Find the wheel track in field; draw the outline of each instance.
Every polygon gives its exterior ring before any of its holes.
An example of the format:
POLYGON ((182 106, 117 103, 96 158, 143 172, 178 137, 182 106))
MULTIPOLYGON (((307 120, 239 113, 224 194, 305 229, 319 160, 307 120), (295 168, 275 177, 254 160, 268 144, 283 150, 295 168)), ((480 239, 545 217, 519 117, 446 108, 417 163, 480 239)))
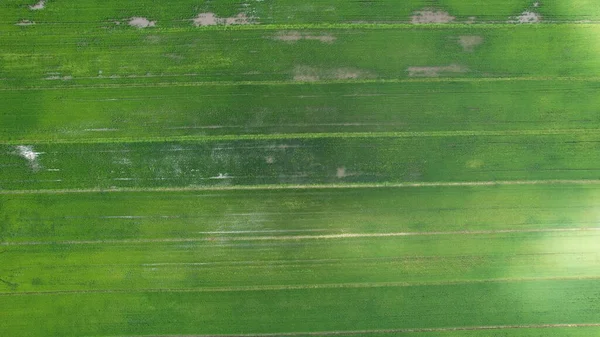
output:
POLYGON ((206 334, 184 335, 120 335, 111 337, 274 337, 279 336, 283 337, 304 336, 332 336, 365 335, 392 334, 403 334, 441 332, 479 331, 494 330, 540 329, 577 328, 593 327, 595 328, 600 327, 600 323, 561 323, 557 324, 538 324, 506 325, 476 326, 454 327, 424 328, 409 328, 387 329, 360 330, 338 331, 301 332, 265 333, 243 334, 206 334))
POLYGON ((135 293, 200 293, 233 292, 274 291, 285 291, 319 289, 350 289, 373 288, 397 288, 426 286, 452 286, 450 285, 509 283, 551 281, 593 281, 600 280, 600 275, 595 276, 575 276, 553 277, 509 278, 458 280, 437 281, 425 282, 385 282, 351 283, 311 284, 287 285, 266 285, 244 286, 215 287, 197 288, 150 288, 128 289, 101 289, 79 290, 61 290, 0 292, 0 297, 9 296, 57 295, 82 294, 112 294, 135 293))
POLYGON ((309 184, 299 185, 295 184, 283 185, 248 185, 226 186, 199 186, 177 187, 136 187, 102 188, 66 189, 11 190, 0 190, 0 195, 54 194, 98 193, 137 192, 191 192, 232 191, 287 190, 301 190, 320 189, 324 190, 333 189, 366 189, 389 188, 450 187, 522 186, 551 185, 572 185, 576 186, 587 185, 600 185, 600 179, 590 179, 572 180, 525 180, 503 181, 475 181, 441 182, 389 183, 359 183, 337 184, 309 184))
POLYGON ((86 138, 76 139, 32 139, 0 140, 0 145, 11 146, 15 145, 72 144, 98 144, 131 143, 194 142, 251 141, 288 140, 324 139, 375 138, 407 138, 430 137, 465 137, 520 136, 584 136, 589 135, 600 136, 600 129, 534 129, 532 130, 467 130, 445 131, 415 131, 383 132, 347 132, 295 133, 249 134, 233 135, 235 134, 216 135, 175 136, 157 137, 86 138))
MULTIPOLYGON (((600 77, 588 76, 590 77, 562 77, 540 76, 524 76, 522 77, 448 77, 426 78, 400 78, 378 79, 364 79, 336 80, 332 79, 307 82, 288 80, 224 81, 226 80, 202 81, 183 81, 161 82, 137 83, 133 82, 127 83, 112 83, 87 85, 85 84, 74 84, 50 86, 44 86, 0 87, 0 91, 28 91, 82 89, 97 89, 140 88, 185 87, 216 86, 235 86, 244 85, 249 86, 253 85, 262 86, 296 86, 305 85, 312 86, 336 84, 365 84, 408 83, 443 83, 466 82, 504 82, 527 81, 544 81, 593 82, 600 82, 600 77)), ((172 74, 170 75, 155 75, 154 78, 185 77, 191 77, 191 75, 180 74, 172 74)), ((98 82, 105 79, 100 78, 89 78, 87 77, 82 80, 98 82)), ((73 81, 81 80, 75 77, 73 81)), ((134 78, 138 80, 141 78, 134 78)))
POLYGON ((160 238, 138 239, 130 239, 90 240, 41 241, 7 242, 0 242, 0 246, 26 246, 49 245, 91 245, 114 244, 133 244, 158 243, 210 242, 255 241, 286 241, 309 240, 343 239, 360 238, 408 237, 421 236, 488 235, 523 233, 561 233, 584 232, 595 232, 600 233, 600 227, 583 228, 559 228, 537 229, 525 229, 521 230, 513 229, 502 230, 460 231, 449 231, 445 232, 441 231, 431 232, 400 232, 378 233, 353 233, 310 235, 292 235, 270 236, 229 236, 227 237, 219 236, 188 238, 160 238))

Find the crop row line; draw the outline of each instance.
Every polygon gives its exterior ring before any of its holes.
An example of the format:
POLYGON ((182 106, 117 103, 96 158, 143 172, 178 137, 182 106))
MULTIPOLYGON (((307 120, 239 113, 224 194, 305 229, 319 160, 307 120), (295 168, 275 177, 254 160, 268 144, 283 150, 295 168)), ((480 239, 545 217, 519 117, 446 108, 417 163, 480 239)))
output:
POLYGON ((496 330, 536 329, 580 328, 596 328, 600 327, 600 323, 563 323, 561 324, 546 324, 504 325, 482 326, 450 327, 430 328, 409 328, 387 329, 336 331, 304 332, 263 333, 241 334, 230 334, 176 335, 120 335, 111 337, 271 337, 318 336, 337 336, 360 335, 395 334, 441 332, 475 331, 496 330))
MULTIPOLYGON (((226 31, 269 30, 310 30, 333 29, 349 30, 362 29, 366 30, 371 29, 437 29, 482 29, 499 28, 503 29, 510 28, 515 28, 536 29, 545 27, 558 25, 563 26, 594 27, 600 24, 600 20, 547 20, 533 24, 520 24, 512 22, 502 21, 494 21, 490 20, 485 22, 467 23, 422 23, 416 24, 409 22, 372 22, 350 23, 314 23, 292 24, 257 24, 235 25, 219 25, 195 26, 190 23, 194 20, 178 20, 181 22, 190 21, 189 27, 153 27, 148 31, 164 33, 194 32, 203 31, 226 31)), ((94 25, 90 28, 99 28, 95 25, 102 23, 113 24, 115 22, 107 21, 79 22, 46 22, 37 20, 35 26, 52 26, 60 28, 71 28, 71 26, 94 25)), ((15 23, 6 21, 0 22, 0 26, 14 27, 15 23)), ((137 32, 137 28, 124 27, 123 32, 137 32)), ((106 29, 99 29, 97 30, 104 33, 106 29)), ((22 33, 22 29, 13 33, 22 33)))
POLYGON ((517 229, 495 230, 463 231, 410 232, 367 233, 353 233, 310 235, 253 236, 205 237, 183 238, 127 239, 91 240, 44 241, 0 242, 0 246, 24 246, 47 245, 82 245, 105 244, 126 244, 149 243, 170 243, 193 242, 212 242, 217 240, 222 241, 286 241, 309 240, 338 239, 365 238, 400 237, 419 236, 438 236, 471 235, 508 234, 517 233, 553 233, 576 232, 600 232, 600 227, 582 227, 580 228, 557 228, 535 229, 517 229))
POLYGON ((550 129, 516 130, 466 130, 444 131, 410 131, 388 132, 326 132, 316 133, 312 132, 302 133, 245 134, 207 135, 195 135, 154 137, 116 137, 68 139, 25 139, 1 140, 0 145, 18 145, 57 144, 81 144, 134 143, 183 142, 208 142, 231 141, 246 141, 308 139, 375 138, 403 138, 426 137, 451 137, 494 136, 542 136, 565 135, 575 136, 592 135, 600 135, 600 129, 550 129))
POLYGON ((316 189, 330 189, 375 188, 405 188, 428 187, 467 187, 490 186, 509 186, 538 185, 600 185, 600 179, 565 180, 525 180, 491 181, 471 181, 449 182, 380 183, 358 183, 336 184, 289 184, 255 185, 219 186, 197 186, 175 187, 131 187, 109 188, 64 189, 13 190, 0 190, 0 195, 46 194, 94 193, 127 192, 168 192, 221 191, 269 190, 293 190, 316 189))
MULTIPOLYGON (((562 77, 540 76, 528 76, 524 77, 429 77, 407 78, 373 79, 333 79, 313 81, 281 80, 270 80, 222 81, 218 80, 212 81, 203 81, 185 82, 181 81, 167 82, 141 83, 108 83, 100 85, 70 84, 63 84, 49 87, 35 86, 14 86, 0 87, 0 91, 56 90, 80 89, 140 88, 163 87, 184 87, 207 86, 240 86, 261 85, 265 86, 292 85, 314 85, 349 84, 371 84, 404 83, 435 83, 458 82, 494 82, 517 81, 554 81, 600 82, 600 77, 591 76, 589 77, 562 77)), ((130 78, 126 75, 121 78, 98 78, 93 80, 117 81, 125 79, 137 80, 147 78, 176 77, 189 77, 189 75, 182 74, 163 76, 159 75, 134 77, 130 78)), ((0 83, 8 84, 11 79, 7 78, 2 78, 0 83)), ((70 81, 75 82, 79 79, 75 78, 70 81)), ((85 80, 92 80, 91 78, 85 78, 85 80)))
POLYGON ((5 296, 51 295, 86 294, 137 293, 201 293, 226 292, 278 291, 318 289, 346 289, 369 288, 409 287, 428 286, 438 286, 471 284, 494 283, 531 282, 548 281, 573 281, 600 280, 600 275, 598 276, 576 276, 554 277, 509 278, 480 279, 470 280, 456 280, 442 281, 420 282, 380 282, 358 283, 303 284, 299 285, 268 285, 246 286, 220 287, 194 288, 151 288, 129 289, 104 289, 82 290, 60 290, 38 291, 0 292, 0 297, 5 296))

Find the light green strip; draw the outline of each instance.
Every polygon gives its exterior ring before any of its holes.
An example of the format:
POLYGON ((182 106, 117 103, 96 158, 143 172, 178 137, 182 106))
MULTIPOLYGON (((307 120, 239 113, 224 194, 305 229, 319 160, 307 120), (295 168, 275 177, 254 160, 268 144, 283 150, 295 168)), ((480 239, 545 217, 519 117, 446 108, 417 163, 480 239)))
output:
POLYGON ((234 191, 257 190, 284 190, 307 189, 341 189, 364 188, 406 188, 429 187, 468 187, 491 186, 512 186, 541 185, 600 185, 600 179, 596 180, 525 180, 503 181, 474 181, 452 182, 431 182, 409 183, 359 183, 337 184, 308 184, 304 185, 284 184, 262 185, 215 186, 197 186, 175 187, 124 187, 104 189, 100 188, 74 189, 52 189, 30 190, 0 190, 0 195, 46 194, 92 193, 125 192, 165 192, 208 191, 234 191))
POLYGON ((580 136, 585 135, 600 135, 600 129, 551 129, 541 130, 515 130, 479 131, 475 130, 461 131, 418 131, 396 132, 348 132, 326 133, 298 133, 250 134, 236 135, 232 134, 222 135, 198 135, 155 137, 136 137, 102 138, 62 139, 25 139, 1 140, 0 145, 26 145, 49 144, 98 144, 121 143, 191 142, 247 141, 302 139, 337 139, 360 138, 401 138, 424 137, 468 137, 491 136, 529 136, 562 135, 580 136))
MULTIPOLYGON (((531 76, 527 77, 497 77, 467 78, 443 77, 427 78, 429 77, 415 78, 376 79, 321 80, 317 81, 289 81, 285 80, 277 81, 212 81, 184 82, 180 81, 148 83, 135 83, 141 79, 147 79, 153 77, 127 78, 121 78, 116 80, 131 80, 133 83, 111 83, 88 85, 80 84, 64 85, 61 81, 61 85, 50 87, 35 86, 17 87, 10 87, 0 88, 0 91, 52 90, 79 89, 127 88, 166 87, 188 87, 211 86, 238 86, 243 85, 247 86, 254 85, 272 86, 287 85, 324 85, 347 84, 370 84, 421 83, 476 82, 497 82, 520 81, 542 81, 587 82, 600 82, 600 77, 568 77, 531 76)), ((94 80, 112 82, 116 79, 104 78, 75 78, 69 82, 76 82, 79 80, 94 80)), ((167 77, 190 77, 183 75, 170 75, 167 77)), ((0 79, 0 87, 2 84, 2 79, 0 79)))
MULTIPOLYGON (((203 31, 215 31, 266 30, 294 30, 315 29, 313 30, 336 29, 346 30, 359 29, 429 29, 481 29, 500 28, 504 29, 509 28, 524 28, 533 29, 559 25, 563 26, 594 27, 598 26, 600 21, 567 20, 563 21, 552 20, 531 24, 526 24, 510 23, 503 21, 490 21, 483 23, 439 23, 413 24, 409 22, 387 23, 328 23, 296 24, 262 24, 232 25, 226 26, 222 25, 194 27, 190 22, 189 27, 155 27, 151 29, 147 29, 142 33, 154 32, 169 33, 203 31)), ((103 22, 99 21, 82 23, 46 22, 36 23, 36 27, 45 26, 60 27, 79 27, 87 25, 94 25, 103 22)), ((136 28, 126 28, 129 32, 134 31, 136 28)), ((0 25, 1 26, 7 26, 14 27, 14 24, 0 25)))

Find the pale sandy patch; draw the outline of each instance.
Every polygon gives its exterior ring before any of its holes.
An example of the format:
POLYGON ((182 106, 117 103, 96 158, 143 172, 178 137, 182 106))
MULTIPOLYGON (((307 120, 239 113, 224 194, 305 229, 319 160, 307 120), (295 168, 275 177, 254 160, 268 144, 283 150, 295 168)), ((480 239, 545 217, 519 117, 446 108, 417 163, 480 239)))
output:
POLYGON ((464 73, 469 70, 465 67, 460 65, 454 64, 446 66, 441 66, 419 67, 410 67, 407 69, 409 77, 437 77, 444 73, 451 74, 464 73))
POLYGON ((26 26, 35 25, 35 22, 28 20, 22 20, 17 23, 14 25, 21 26, 26 26))
POLYGON ((464 51, 467 52, 473 52, 475 48, 476 47, 483 43, 484 40, 482 36, 472 35, 467 35, 465 36, 459 36, 458 43, 462 46, 464 51))
POLYGON ((136 28, 141 28, 154 27, 156 22, 157 21, 151 21, 146 18, 142 17, 132 17, 128 23, 131 26, 138 27, 136 28))
POLYGON ((291 31, 287 32, 283 31, 277 33, 274 37, 275 40, 291 43, 294 43, 301 40, 314 40, 319 41, 323 43, 332 43, 336 40, 335 36, 328 34, 319 35, 315 35, 304 33, 297 31, 291 31))
POLYGON ((29 6, 30 10, 41 10, 45 8, 45 0, 42 0, 35 4, 36 5, 29 6))
POLYGON ((451 16, 448 12, 436 9, 425 9, 418 11, 414 12, 413 17, 412 15, 411 22, 414 24, 419 24, 440 23, 449 23, 454 21, 455 17, 451 16))
POLYGON ((299 81, 307 81, 330 80, 344 80, 353 79, 376 78, 373 74, 367 71, 359 69, 346 67, 327 69, 305 66, 296 66, 294 69, 294 80, 299 81))
POLYGON ((245 13, 240 13, 232 17, 225 17, 221 18, 210 12, 206 12, 204 13, 199 13, 196 18, 192 19, 193 24, 196 26, 232 25, 244 25, 257 24, 256 18, 249 16, 245 13))
POLYGON ((542 21, 542 16, 539 14, 535 12, 529 11, 525 11, 518 16, 512 19, 508 20, 509 23, 517 23, 521 24, 530 23, 538 23, 542 21))

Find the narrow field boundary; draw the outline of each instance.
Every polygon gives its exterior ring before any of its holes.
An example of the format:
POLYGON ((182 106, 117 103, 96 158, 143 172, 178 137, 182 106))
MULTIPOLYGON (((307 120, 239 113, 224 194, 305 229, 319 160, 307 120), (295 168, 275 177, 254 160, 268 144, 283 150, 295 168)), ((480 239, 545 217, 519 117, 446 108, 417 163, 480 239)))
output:
POLYGON ((151 143, 174 142, 208 142, 231 141, 247 141, 305 139, 337 139, 360 138, 404 138, 427 137, 472 137, 495 136, 541 136, 564 135, 577 136, 592 135, 596 136, 600 135, 600 129, 539 129, 535 130, 491 130, 425 131, 387 132, 339 132, 329 133, 325 132, 319 133, 284 133, 262 134, 193 135, 187 136, 147 137, 94 138, 72 139, 27 139, 5 140, 0 141, 0 145, 25 145, 52 144, 101 144, 124 143, 151 143))
POLYGON ((581 228, 562 228, 530 229, 516 230, 518 229, 498 230, 465 231, 407 232, 369 233, 354 233, 311 235, 292 235, 270 236, 249 236, 221 237, 209 236, 189 238, 159 238, 135 239, 83 240, 45 241, 0 242, 0 246, 26 246, 49 245, 84 245, 123 244, 168 243, 203 242, 213 242, 218 241, 222 242, 243 241, 286 241, 309 240, 343 239, 360 238, 406 237, 411 236, 441 236, 464 235, 487 235, 521 233, 553 233, 576 232, 596 232, 600 233, 600 227, 587 228, 583 227, 581 228))
MULTIPOLYGON (((210 81, 191 81, 183 82, 183 81, 139 83, 140 77, 132 78, 133 81, 128 83, 112 83, 88 85, 84 84, 75 84, 51 86, 52 87, 44 86, 0 87, 0 91, 56 90, 77 89, 145 88, 158 87, 186 87, 209 86, 241 86, 261 85, 265 86, 304 85, 316 86, 318 85, 341 84, 375 84, 398 83, 425 83, 480 82, 535 81, 553 81, 600 82, 600 77, 591 76, 589 77, 562 77, 540 76, 525 76, 521 77, 448 77, 426 78, 402 78, 380 79, 336 79, 313 81, 273 80, 239 81, 222 81, 218 80, 210 81)), ((189 75, 181 74, 146 76, 142 78, 181 77, 190 77, 189 75)), ((114 79, 106 78, 93 78, 98 81, 114 82, 114 79)), ((71 82, 76 82, 79 80, 92 80, 87 76, 86 78, 73 78, 71 82)), ((4 81, 7 85, 11 79, 0 79, 0 86, 4 81)), ((119 80, 126 80, 128 77, 124 77, 119 80)))
POLYGON ((217 287, 197 288, 151 288, 129 289, 103 289, 81 290, 61 290, 39 291, 5 292, 0 292, 0 297, 7 296, 57 295, 82 294, 109 294, 132 293, 203 293, 226 292, 278 291, 320 289, 338 289, 375 288, 406 287, 431 286, 457 285, 470 284, 493 283, 531 282, 542 281, 573 281, 600 280, 600 275, 596 276, 566 277, 509 278, 460 280, 437 281, 427 282, 386 282, 352 283, 314 284, 286 285, 268 285, 246 286, 217 287))
POLYGON ((472 187, 495 186, 517 186, 540 185, 600 185, 600 179, 594 180, 525 180, 503 181, 473 181, 451 182, 431 182, 399 183, 359 183, 337 184, 275 185, 249 185, 227 186, 198 186, 176 187, 132 187, 110 188, 64 189, 13 190, 0 190, 0 195, 54 194, 95 193, 136 192, 169 192, 236 191, 284 190, 341 189, 358 189, 399 188, 438 187, 472 187))
POLYGON ((600 327, 600 323, 585 323, 575 324, 563 323, 561 324, 544 324, 504 325, 482 326, 458 327, 422 328, 383 329, 369 330, 333 331, 309 332, 293 332, 271 333, 241 334, 219 334, 197 335, 119 335, 110 337, 273 337, 280 336, 284 337, 303 336, 333 336, 375 334, 400 334, 438 332, 473 331, 480 330, 504 330, 527 329, 547 329, 570 328, 600 327))
MULTIPOLYGON (((405 21, 399 20, 395 22, 367 21, 352 23, 313 23, 291 24, 259 24, 192 26, 192 19, 186 20, 175 20, 171 22, 190 22, 189 26, 181 27, 153 27, 147 31, 162 33, 196 32, 205 31, 223 31, 274 30, 362 30, 415 29, 432 29, 436 30, 445 29, 486 29, 495 28, 504 29, 508 28, 535 29, 546 26, 561 26, 594 27, 600 25, 600 20, 579 19, 575 18, 568 20, 545 20, 536 23, 522 24, 510 22, 503 20, 489 20, 472 23, 463 22, 441 23, 424 23, 414 24, 410 22, 410 17, 406 17, 405 21)), ((104 33, 106 31, 97 27, 98 24, 111 24, 111 21, 67 22, 38 21, 35 26, 47 26, 59 28, 66 28, 88 26, 104 33)), ((13 28, 15 24, 13 21, 1 21, 0 26, 13 28)), ((133 28, 125 27, 122 32, 131 32, 133 28)))

